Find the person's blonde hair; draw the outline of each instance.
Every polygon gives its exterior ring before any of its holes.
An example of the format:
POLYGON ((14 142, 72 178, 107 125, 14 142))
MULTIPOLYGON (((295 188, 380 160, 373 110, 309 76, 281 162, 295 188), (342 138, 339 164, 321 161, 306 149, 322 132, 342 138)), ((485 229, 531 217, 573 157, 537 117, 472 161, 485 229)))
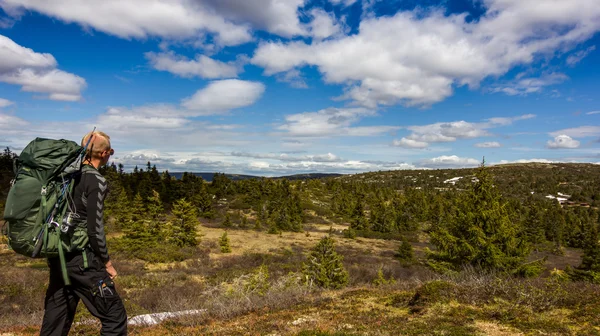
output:
POLYGON ((85 147, 87 143, 86 157, 90 158, 94 157, 98 158, 101 152, 111 149, 110 137, 106 133, 99 131, 93 131, 88 133, 82 138, 81 145, 83 147, 85 147), (88 140, 91 136, 91 139, 88 145, 88 140))

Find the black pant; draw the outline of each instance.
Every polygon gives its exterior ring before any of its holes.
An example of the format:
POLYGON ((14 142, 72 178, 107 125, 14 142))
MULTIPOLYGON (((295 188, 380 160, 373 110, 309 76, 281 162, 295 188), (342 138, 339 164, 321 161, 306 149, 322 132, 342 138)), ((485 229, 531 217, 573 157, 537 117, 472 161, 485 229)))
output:
POLYGON ((121 299, 113 285, 104 290, 102 297, 97 288, 100 280, 110 284, 112 283, 104 265, 93 253, 88 251, 87 253, 89 264, 85 270, 82 253, 67 256, 67 271, 71 284, 67 287, 64 283, 58 258, 49 259, 48 263, 50 267, 50 280, 45 299, 45 311, 41 331, 41 336, 52 335, 68 335, 80 298, 92 315, 100 319, 102 324, 101 335, 127 335, 127 319, 126 312, 121 299))

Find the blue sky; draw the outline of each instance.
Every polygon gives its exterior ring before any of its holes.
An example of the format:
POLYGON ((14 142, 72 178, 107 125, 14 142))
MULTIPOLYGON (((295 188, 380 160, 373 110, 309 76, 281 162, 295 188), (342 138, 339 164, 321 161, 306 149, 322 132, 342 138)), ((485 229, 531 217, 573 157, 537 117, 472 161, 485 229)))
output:
POLYGON ((76 140, 94 127, 109 134, 116 152, 113 160, 130 168, 150 161, 163 171, 213 171, 271 176, 313 172, 354 173, 368 171, 421 168, 452 168, 476 166, 484 156, 488 164, 535 161, 600 163, 600 7, 595 0, 461 0, 457 1, 307 0, 101 0, 0 0, 0 145, 18 151, 36 136, 76 140))

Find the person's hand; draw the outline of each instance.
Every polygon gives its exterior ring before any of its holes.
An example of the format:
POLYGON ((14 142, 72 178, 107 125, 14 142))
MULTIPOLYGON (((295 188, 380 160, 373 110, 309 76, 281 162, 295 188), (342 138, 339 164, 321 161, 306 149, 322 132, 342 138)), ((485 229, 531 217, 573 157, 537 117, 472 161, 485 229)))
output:
POLYGON ((117 276, 117 272, 113 266, 111 261, 110 261, 104 266, 106 266, 106 270, 109 275, 111 279, 113 279, 117 276))

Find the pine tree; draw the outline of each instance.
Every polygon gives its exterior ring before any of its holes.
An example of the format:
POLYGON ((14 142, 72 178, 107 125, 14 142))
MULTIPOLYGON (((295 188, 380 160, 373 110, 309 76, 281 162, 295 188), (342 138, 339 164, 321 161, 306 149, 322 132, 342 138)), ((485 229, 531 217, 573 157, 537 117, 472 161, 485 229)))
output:
POLYGON ((248 226, 248 221, 246 216, 242 213, 240 213, 241 221, 239 227, 243 229, 246 229, 248 226))
POLYGON ((348 273, 345 269, 342 262, 343 258, 334 251, 334 240, 329 236, 324 236, 312 250, 303 266, 303 273, 305 282, 311 285, 313 284, 325 288, 341 288, 347 285, 348 281, 348 273))
POLYGON ((222 226, 226 228, 230 228, 232 225, 231 218, 229 213, 226 213, 225 218, 222 224, 222 226))
POLYGON ((404 262, 410 262, 414 261, 414 251, 412 246, 408 241, 403 239, 396 253, 396 257, 399 261, 404 262))
POLYGON ((220 248, 222 253, 231 253, 232 249, 231 251, 230 242, 227 233, 227 231, 224 231, 219 241, 220 248))
POLYGON ((589 222, 591 224, 586 232, 586 236, 583 245, 583 254, 581 259, 581 263, 576 269, 567 268, 566 271, 569 276, 574 280, 583 280, 595 283, 600 283, 600 211, 597 223, 589 222))
POLYGON ((489 269, 497 269, 511 271, 516 271, 520 266, 529 252, 526 242, 519 237, 518 226, 511 221, 510 210, 502 201, 500 193, 493 184, 493 180, 483 162, 475 174, 476 180, 458 199, 457 210, 454 216, 448 218, 444 224, 437 227, 430 233, 431 241, 438 249, 428 255, 431 259, 448 263, 456 267, 465 264, 469 264, 489 269))
POLYGON ((367 229, 367 219, 365 216, 364 211, 363 204, 360 198, 358 198, 355 203, 355 206, 353 211, 352 211, 350 227, 351 229, 359 231, 363 231, 367 229))
POLYGON ((148 218, 147 213, 146 205, 141 195, 139 193, 135 195, 132 206, 131 212, 133 221, 137 221, 148 218))
POLYGON ((196 226, 198 222, 196 209, 192 204, 184 199, 180 199, 174 203, 172 212, 175 218, 171 223, 172 232, 169 238, 172 242, 179 246, 197 246, 197 231, 196 226))

